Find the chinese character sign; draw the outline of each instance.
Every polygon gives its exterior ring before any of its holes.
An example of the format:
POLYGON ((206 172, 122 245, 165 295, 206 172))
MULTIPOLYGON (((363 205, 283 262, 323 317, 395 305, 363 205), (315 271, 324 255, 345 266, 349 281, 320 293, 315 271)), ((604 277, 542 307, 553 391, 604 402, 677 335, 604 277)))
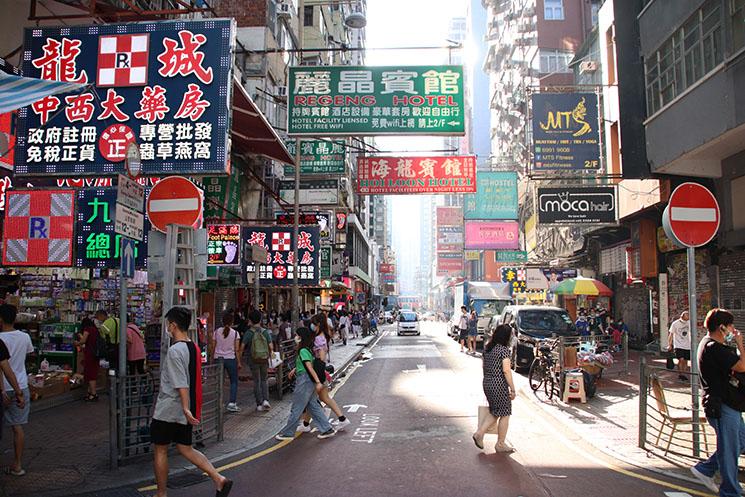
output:
POLYGON ((292 136, 373 135, 401 135, 422 134, 461 135, 465 133, 463 66, 446 66, 338 67, 291 67, 289 73, 288 134, 292 136))
MULTIPOLYGON (((115 216, 117 192, 116 188, 84 188, 76 191, 77 212, 75 226, 75 267, 104 268, 120 268, 120 261, 121 235, 115 232, 115 216)), ((139 268, 145 268, 147 259, 147 234, 152 227, 146 215, 144 223, 144 242, 135 241, 135 266, 139 268)))
POLYGON ((220 19, 182 22, 157 22, 26 29, 24 45, 24 75, 36 78, 92 84, 96 87, 78 94, 48 96, 19 111, 15 164, 18 175, 113 175, 124 172, 124 162, 127 146, 135 141, 140 149, 143 174, 225 173, 228 162, 228 127, 232 86, 232 51, 235 35, 233 21, 220 19))
POLYGON ((534 166, 534 170, 600 170, 599 123, 598 96, 594 93, 537 93, 532 95, 532 117, 534 166))
POLYGON ((381 194, 412 194, 471 193, 476 192, 476 156, 436 156, 432 157, 358 157, 358 171, 357 192, 362 195, 381 194))
POLYGON ((202 181, 205 198, 204 207, 204 219, 217 220, 235 219, 234 215, 238 213, 238 209, 240 201, 240 177, 237 169, 234 168, 229 176, 219 176, 205 177, 202 181))
POLYGON ((465 226, 465 249, 498 249, 517 250, 519 247, 519 226, 517 222, 513 221, 498 222, 476 221, 466 221, 465 226))
POLYGON ((464 196, 464 209, 465 219, 497 220, 496 219, 513 220, 518 218, 517 172, 477 172, 477 194, 464 196))
MULTIPOLYGON (((330 244, 334 243, 334 228, 335 226, 333 212, 329 211, 319 211, 307 212, 300 212, 299 219, 299 225, 319 225, 320 240, 322 244, 330 244)), ((278 213, 275 215, 277 224, 286 226, 294 224, 294 213, 278 213)))
MULTIPOLYGON (((300 171, 302 175, 317 174, 344 174, 346 170, 345 163, 345 155, 346 147, 343 141, 336 141, 332 142, 321 140, 302 140, 300 143, 301 148, 300 153, 300 159, 301 167, 300 171)), ((296 140, 288 140, 285 143, 291 156, 296 157, 296 140)), ((294 176, 294 166, 284 166, 284 172, 285 176, 294 176)))
POLYGON ((241 261, 241 225, 222 225, 209 225, 207 228, 207 244, 208 264, 213 265, 240 265, 241 261))
MULTIPOLYGON (((243 227, 243 241, 247 253, 251 253, 251 246, 256 245, 267 249, 267 261, 263 264, 258 264, 259 276, 261 285, 275 286, 292 286, 294 279, 294 272, 297 267, 300 286, 315 287, 319 285, 319 265, 320 253, 319 228, 315 226, 304 226, 300 228, 298 243, 298 261, 295 261, 292 227, 280 226, 272 227, 243 227)), ((257 265, 249 261, 246 265, 246 274, 254 273, 257 265)))

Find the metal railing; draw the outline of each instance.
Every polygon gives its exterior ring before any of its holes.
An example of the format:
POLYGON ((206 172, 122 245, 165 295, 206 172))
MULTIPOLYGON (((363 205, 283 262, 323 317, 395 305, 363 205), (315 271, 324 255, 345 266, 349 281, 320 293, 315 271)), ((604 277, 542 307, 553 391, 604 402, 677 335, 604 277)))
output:
POLYGON ((597 334, 585 336, 557 337, 559 341, 559 345, 557 349, 558 363, 564 372, 569 367, 566 363, 568 350, 574 349, 578 354, 583 349, 589 349, 594 353, 599 354, 607 352, 613 357, 613 363, 609 365, 602 365, 598 362, 597 367, 601 369, 601 374, 607 375, 612 374, 622 375, 629 374, 629 357, 628 334, 624 333, 620 344, 615 344, 612 337, 608 335, 597 334))
POLYGON ((288 377, 289 372, 295 367, 296 349, 296 344, 294 340, 287 340, 279 343, 279 349, 282 360, 282 364, 272 371, 270 369, 270 374, 274 376, 275 380, 273 388, 276 388, 276 393, 279 400, 281 400, 283 395, 294 388, 294 380, 288 377))
MULTIPOLYGON (((115 376, 110 376, 110 424, 109 431, 110 453, 110 467, 115 468, 126 461, 149 453, 151 449, 150 436, 150 425, 159 389, 159 370, 142 375, 128 375, 122 380, 115 376)), ((202 365, 202 411, 200 425, 194 429, 194 443, 204 442, 213 438, 221 442, 223 435, 224 417, 223 400, 223 364, 202 365)))

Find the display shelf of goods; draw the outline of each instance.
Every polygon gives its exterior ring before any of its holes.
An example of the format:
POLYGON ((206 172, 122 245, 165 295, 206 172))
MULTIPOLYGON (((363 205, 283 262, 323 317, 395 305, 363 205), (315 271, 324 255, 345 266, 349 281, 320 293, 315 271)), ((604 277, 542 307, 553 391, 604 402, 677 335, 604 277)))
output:
POLYGON ((40 358, 47 358, 57 365, 61 362, 70 370, 75 363, 76 349, 74 344, 78 330, 78 325, 74 323, 52 323, 41 325, 39 331, 39 354, 40 358))

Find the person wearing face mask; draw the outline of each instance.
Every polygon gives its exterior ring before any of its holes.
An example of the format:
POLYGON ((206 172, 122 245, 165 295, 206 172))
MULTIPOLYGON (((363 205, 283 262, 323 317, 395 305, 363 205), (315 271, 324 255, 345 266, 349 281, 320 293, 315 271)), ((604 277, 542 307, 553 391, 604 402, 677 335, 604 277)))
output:
POLYGON ((674 352, 676 358, 678 359, 677 368, 679 372, 679 379, 682 381, 688 381, 688 377, 684 373, 688 372, 688 361, 690 361, 691 338, 691 326, 689 320, 689 314, 687 310, 681 313, 680 318, 676 320, 671 324, 668 335, 668 350, 674 352))
POLYGON ((742 490, 738 480, 738 459, 745 449, 745 425, 740 411, 729 405, 727 385, 733 372, 741 373, 745 372, 745 349, 742 335, 734 326, 734 315, 723 309, 716 308, 709 311, 703 323, 709 333, 701 340, 698 350, 698 360, 701 384, 704 392, 703 403, 706 419, 716 432, 717 446, 716 452, 707 460, 699 463, 691 468, 691 472, 710 490, 722 497, 734 497, 742 495, 742 490), (721 484, 718 488, 712 479, 718 470, 721 476, 721 484), (737 350, 727 345, 734 342, 737 350))

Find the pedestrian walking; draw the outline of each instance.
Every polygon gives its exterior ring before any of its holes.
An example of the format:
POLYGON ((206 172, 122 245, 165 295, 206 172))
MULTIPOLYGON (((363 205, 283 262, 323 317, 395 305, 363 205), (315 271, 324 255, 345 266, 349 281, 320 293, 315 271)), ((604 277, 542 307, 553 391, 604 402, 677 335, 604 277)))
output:
POLYGON ((270 331, 261 326, 262 316, 258 310, 252 310, 249 314, 249 318, 250 326, 242 338, 239 354, 239 358, 243 357, 244 351, 248 350, 248 360, 254 385, 254 394, 257 407, 256 410, 260 412, 271 408, 268 398, 268 365, 269 359, 274 352, 274 347, 270 331))
POLYGON ((681 312, 680 318, 674 321, 669 328, 668 339, 668 351, 674 351, 675 358, 677 358, 677 367, 679 374, 680 381, 688 381, 688 377, 684 373, 688 372, 689 368, 688 363, 691 359, 690 354, 692 336, 688 310, 681 312))
POLYGON ((87 384, 87 394, 84 398, 84 402, 98 401, 97 386, 97 381, 100 359, 97 355, 97 349, 98 341, 103 339, 99 335, 99 331, 92 319, 86 317, 81 322, 81 333, 79 339, 75 344, 78 347, 82 347, 83 355, 83 372, 84 380, 87 384))
POLYGON ((333 437, 336 433, 326 417, 325 413, 318 401, 318 395, 323 389, 322 379, 318 377, 313 367, 313 357, 312 350, 314 346, 315 338, 311 330, 307 328, 301 327, 296 331, 300 340, 297 351, 295 368, 289 372, 290 378, 297 377, 296 381, 290 415, 286 425, 275 438, 279 440, 290 440, 294 439, 299 420, 307 408, 321 433, 316 438, 323 439, 333 437))
POLYGON ((229 401, 226 407, 227 412, 239 412, 240 408, 237 404, 238 378, 238 353, 240 349, 240 338, 237 331, 232 327, 233 323, 233 314, 227 311, 222 318, 222 326, 214 331, 211 338, 210 348, 211 352, 211 360, 223 364, 224 372, 229 376, 230 386, 229 401))
POLYGON ((108 315, 107 311, 103 309, 98 309, 95 314, 96 324, 99 329, 99 336, 103 338, 107 344, 107 359, 110 368, 117 369, 119 357, 118 354, 119 334, 119 319, 108 315))
POLYGON ((478 332, 478 315, 473 307, 468 317, 468 350, 470 354, 475 354, 476 350, 476 340, 478 332))
MULTIPOLYGON (((25 409, 25 404, 31 401, 24 394, 24 392, 20 385, 10 364, 10 353, 4 342, 0 339, 0 376, 5 378, 15 394, 15 399, 16 407, 21 410, 25 409)), ((2 438, 2 431, 4 412, 4 399, 0 399, 0 441, 2 438)), ((5 387, 3 385, 3 392, 5 391, 5 387)))
POLYGON ((14 476, 25 476, 22 461, 25 439, 24 427, 28 422, 30 407, 30 395, 28 385, 28 377, 25 365, 27 355, 32 354, 34 350, 30 336, 26 333, 15 329, 14 325, 18 311, 15 306, 3 303, 0 307, 0 337, 9 353, 9 362, 21 391, 20 397, 15 387, 4 377, 3 382, 4 393, 3 397, 6 407, 4 414, 4 423, 12 428, 14 439, 14 461, 13 465, 5 469, 5 473, 14 476))
POLYGON ((473 435, 474 442, 479 449, 484 449, 483 438, 487 431, 493 424, 497 422, 498 441, 495 447, 495 451, 509 453, 515 450, 506 443, 506 437, 509 426, 509 421, 512 411, 512 402, 515 398, 516 392, 512 376, 511 363, 511 355, 509 346, 512 335, 511 326, 502 324, 497 326, 484 350, 483 359, 483 389, 489 405, 489 412, 482 421, 477 430, 473 435))
POLYGON ((128 374, 132 375, 137 374, 145 374, 145 369, 146 351, 144 338, 140 330, 130 316, 130 321, 127 325, 127 366, 128 374))
POLYGON ((742 333, 734 328, 734 315, 723 309, 716 308, 709 311, 704 321, 708 334, 701 340, 698 350, 698 360, 701 384, 704 392, 703 403, 706 419, 715 431, 717 442, 716 451, 706 461, 700 462, 691 468, 691 472, 710 490, 722 497, 736 497, 742 495, 742 489, 738 479, 738 458, 745 449, 745 425, 742 418, 741 407, 733 405, 733 400, 728 391, 730 381, 733 373, 745 373, 745 350, 742 333), (721 476, 721 483, 718 488, 712 478, 718 470, 721 476), (733 342, 736 344, 737 351, 726 345, 733 342))
POLYGON ((461 353, 465 352, 465 345, 468 338, 468 315, 466 306, 461 306, 461 315, 458 322, 459 336, 459 340, 461 348, 461 353))
POLYGON ((355 311, 352 316, 352 328, 353 334, 355 338, 359 338, 362 329, 361 322, 361 315, 359 311, 355 311))
POLYGON ((201 367, 201 352, 198 346, 190 340, 188 332, 191 321, 191 311, 182 307, 174 307, 165 314, 167 330, 172 342, 162 363, 160 387, 151 425, 151 440, 154 446, 154 469, 157 486, 156 497, 165 497, 167 493, 168 465, 168 448, 171 443, 175 443, 179 453, 192 464, 209 476, 215 484, 217 497, 227 497, 234 483, 219 473, 212 464, 203 454, 192 447, 192 429, 200 423, 202 400, 201 367))
POLYGON ((351 325, 351 321, 348 316, 347 312, 342 310, 340 313, 339 323, 338 325, 339 337, 342 341, 343 345, 347 346, 347 338, 350 331, 351 325))

